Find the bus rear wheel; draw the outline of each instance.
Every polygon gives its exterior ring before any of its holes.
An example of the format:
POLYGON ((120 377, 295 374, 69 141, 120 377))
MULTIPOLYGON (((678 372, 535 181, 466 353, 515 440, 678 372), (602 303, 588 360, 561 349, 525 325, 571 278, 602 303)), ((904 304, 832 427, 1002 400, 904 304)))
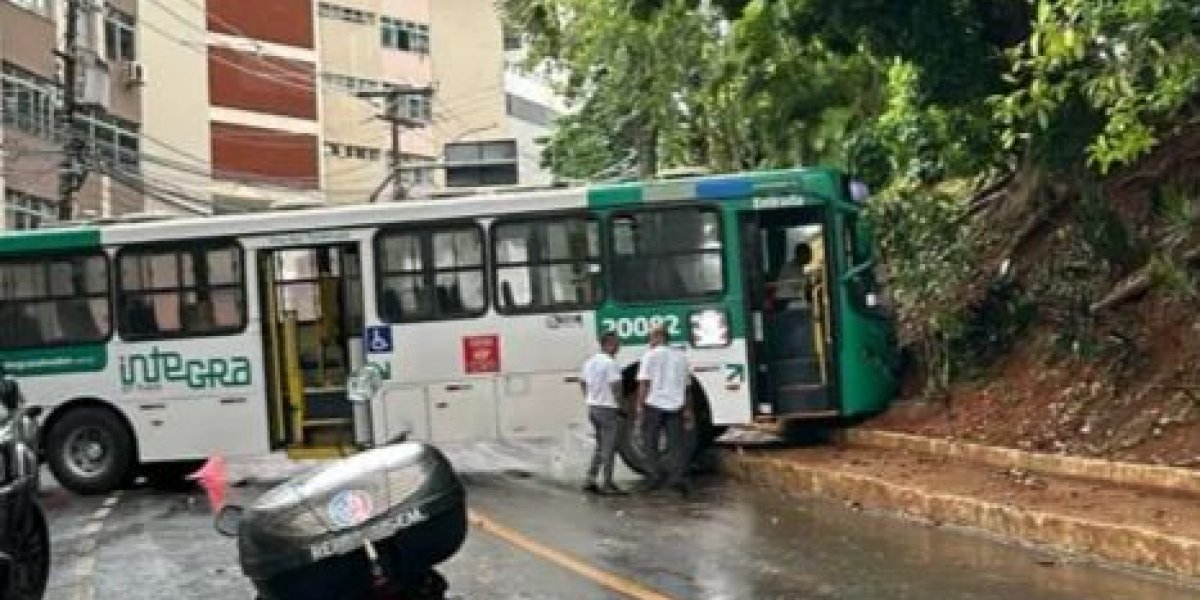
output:
POLYGON ((72 410, 54 424, 46 438, 46 456, 51 472, 64 488, 83 495, 103 494, 118 489, 127 483, 132 473, 134 462, 133 442, 127 429, 118 417, 109 410, 99 407, 89 406, 72 410))

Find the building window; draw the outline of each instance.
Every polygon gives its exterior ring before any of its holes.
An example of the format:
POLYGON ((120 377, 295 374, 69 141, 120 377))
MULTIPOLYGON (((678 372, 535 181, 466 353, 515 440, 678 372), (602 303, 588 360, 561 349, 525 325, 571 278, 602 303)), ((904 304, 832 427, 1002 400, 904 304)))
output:
POLYGON ((512 94, 506 94, 506 114, 510 117, 542 127, 551 127, 558 114, 552 109, 543 105, 512 94))
POLYGON ((405 109, 405 116, 410 119, 425 122, 430 122, 433 118, 433 107, 432 98, 426 95, 420 94, 404 95, 405 109))
POLYGON ((331 142, 326 142, 325 145, 326 154, 333 157, 353 159, 373 161, 379 161, 383 155, 383 151, 379 149, 350 144, 331 142))
POLYGON ((389 82, 327 72, 322 74, 322 81, 326 84, 352 93, 363 92, 383 92, 392 90, 400 87, 399 84, 389 82))
POLYGON ((484 278, 483 233, 473 224, 418 231, 383 232, 377 237, 380 281, 379 316, 383 321, 392 323, 476 317, 483 314, 487 307, 484 278))
POLYGON ((512 185, 518 183, 518 172, 517 149, 515 140, 496 140, 496 141, 452 143, 445 146, 446 177, 448 187, 467 187, 505 185, 512 185))
POLYGON ((0 339, 0 347, 5 350, 103 342, 111 333, 108 262, 106 256, 98 252, 86 255, 29 258, 0 263, 0 327, 5 333, 0 339))
POLYGON ((4 124, 33 135, 49 139, 55 135, 55 115, 57 96, 53 83, 8 63, 4 63, 0 75, 0 101, 4 102, 0 110, 4 124))
POLYGON ((430 31, 428 25, 384 16, 381 20, 381 42, 384 48, 425 54, 429 53, 430 41, 430 31))
POLYGON ((720 294, 724 288, 721 221, 716 210, 708 207, 646 211, 614 216, 612 222, 612 277, 614 298, 624 302, 653 302, 712 297, 720 294))
POLYGON ((53 0, 7 0, 7 2, 17 6, 44 16, 50 16, 53 8, 53 0))
POLYGON ((136 25, 134 17, 110 6, 105 17, 105 52, 108 59, 114 61, 133 61, 137 58, 135 33, 136 25))
POLYGON ((600 260, 600 236, 598 224, 594 219, 583 217, 552 217, 545 220, 497 224, 493 229, 493 237, 498 309, 502 312, 531 312, 588 309, 599 303, 602 288, 602 270, 600 260))
POLYGON ((241 248, 231 243, 211 243, 185 249, 129 249, 119 253, 119 319, 122 336, 126 339, 136 340, 235 333, 243 329, 246 319, 241 248))
POLYGON ((358 9, 336 5, 331 3, 321 2, 319 5, 319 15, 323 18, 339 20, 351 23, 367 25, 374 24, 376 19, 375 13, 358 9))
POLYGON ((41 227, 44 223, 53 222, 56 218, 56 203, 48 199, 35 196, 13 189, 6 189, 4 194, 5 206, 5 224, 7 229, 14 230, 36 229, 41 227))
POLYGON ((76 125, 79 134, 86 141, 94 156, 104 162, 129 173, 137 173, 140 163, 140 139, 137 124, 109 115, 86 115, 78 118, 76 125))

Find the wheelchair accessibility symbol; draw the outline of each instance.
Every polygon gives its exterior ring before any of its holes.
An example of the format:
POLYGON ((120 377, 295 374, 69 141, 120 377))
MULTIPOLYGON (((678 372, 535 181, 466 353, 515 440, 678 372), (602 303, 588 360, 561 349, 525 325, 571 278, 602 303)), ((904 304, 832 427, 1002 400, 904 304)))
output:
POLYGON ((378 354, 391 353, 393 350, 393 344, 392 331, 390 326, 369 326, 366 331, 365 341, 366 349, 369 354, 378 354))

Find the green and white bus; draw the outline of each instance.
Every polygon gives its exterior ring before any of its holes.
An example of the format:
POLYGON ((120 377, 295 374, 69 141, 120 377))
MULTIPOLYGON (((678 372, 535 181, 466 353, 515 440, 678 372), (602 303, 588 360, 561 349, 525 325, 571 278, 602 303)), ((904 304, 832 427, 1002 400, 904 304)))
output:
POLYGON ((286 210, 258 214, 83 225, 0 235, 0 360, 44 413, 43 446, 51 471, 67 489, 97 494, 127 484, 134 476, 175 477, 208 455, 255 455, 283 449, 295 456, 308 456, 406 437, 437 443, 555 436, 586 421, 577 372, 604 330, 618 333, 630 388, 650 328, 661 323, 687 351, 694 370, 694 430, 705 444, 726 427, 776 419, 853 417, 882 409, 895 390, 893 325, 877 307, 873 262, 850 181, 835 170, 801 169, 572 188, 480 192, 424 201, 286 210), (778 272, 801 242, 812 250, 802 295, 790 301, 772 297, 778 272), (384 381, 362 411, 354 411, 346 390, 353 373, 373 363, 384 381))

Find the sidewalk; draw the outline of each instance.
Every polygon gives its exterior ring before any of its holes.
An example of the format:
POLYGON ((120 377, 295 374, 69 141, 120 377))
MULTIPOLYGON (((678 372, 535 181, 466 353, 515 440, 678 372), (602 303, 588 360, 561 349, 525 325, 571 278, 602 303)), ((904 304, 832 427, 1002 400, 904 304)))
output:
POLYGON ((934 525, 960 526, 994 535, 1008 541, 1041 547, 1077 557, 1145 569, 1183 578, 1192 584, 1200 583, 1200 472, 1046 455, 880 431, 854 430, 835 447, 792 449, 731 448, 726 454, 726 471, 744 481, 801 496, 820 496, 844 502, 853 507, 894 513, 934 525))

